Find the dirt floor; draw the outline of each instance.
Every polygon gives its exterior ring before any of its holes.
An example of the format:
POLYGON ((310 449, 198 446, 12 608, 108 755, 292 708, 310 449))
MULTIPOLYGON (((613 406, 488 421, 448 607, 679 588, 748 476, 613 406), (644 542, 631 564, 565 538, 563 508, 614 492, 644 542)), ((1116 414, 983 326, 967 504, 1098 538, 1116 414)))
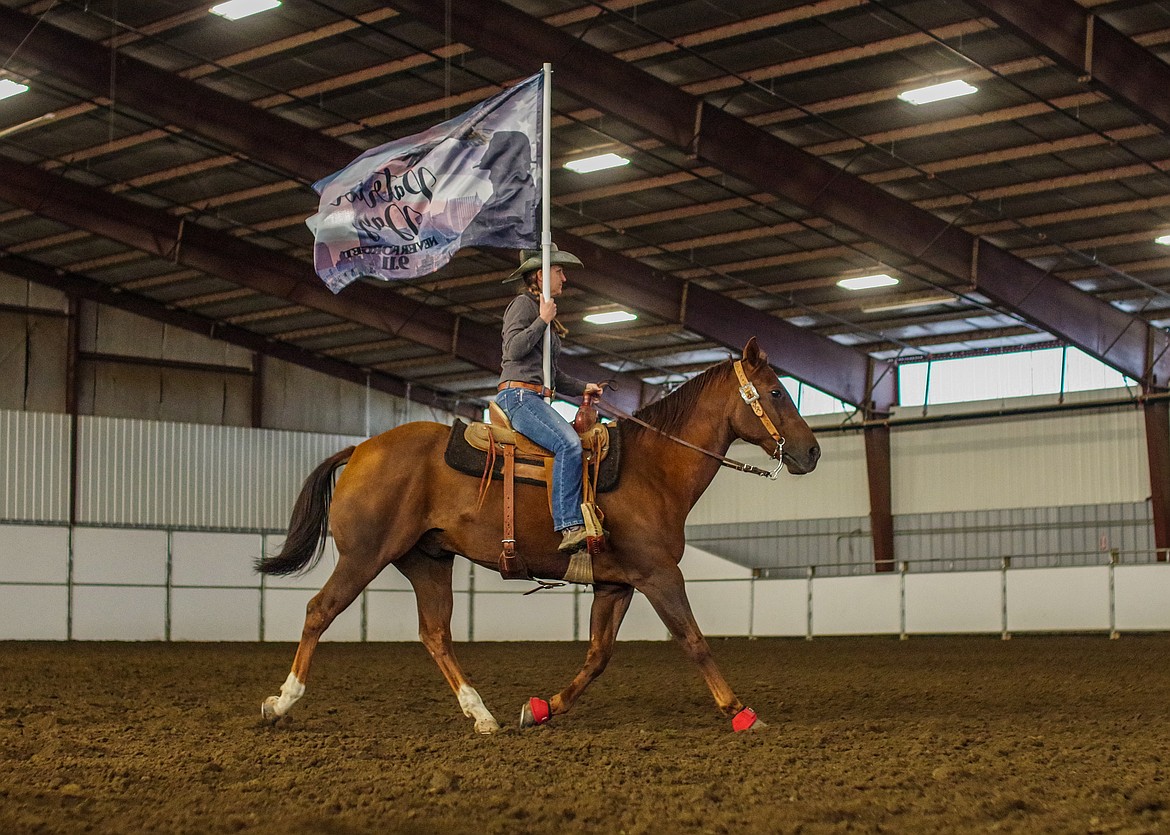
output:
POLYGON ((736 691, 770 724, 763 732, 737 735, 717 712, 697 673, 671 643, 621 643, 613 662, 569 716, 522 733, 514 722, 528 695, 549 695, 569 680, 584 656, 581 643, 463 644, 458 652, 488 706, 508 728, 494 737, 478 737, 421 646, 414 644, 322 644, 307 695, 277 728, 261 723, 258 704, 282 684, 293 654, 292 645, 0 643, 0 832, 202 833, 755 832, 984 832, 1137 833, 1170 831, 1170 716, 1170 636, 1079 637, 772 640, 715 640, 715 652, 736 691))

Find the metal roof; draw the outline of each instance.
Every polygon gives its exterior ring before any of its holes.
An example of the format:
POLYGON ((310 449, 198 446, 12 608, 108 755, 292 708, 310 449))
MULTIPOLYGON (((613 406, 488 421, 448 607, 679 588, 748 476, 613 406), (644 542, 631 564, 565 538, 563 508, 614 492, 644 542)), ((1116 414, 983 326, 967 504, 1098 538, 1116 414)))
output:
POLYGON ((892 364, 929 356, 1047 344, 1075 344, 1155 388, 1170 378, 1170 248, 1154 241, 1170 232, 1170 7, 1157 1, 758 0, 673 2, 547 0, 287 0, 280 8, 231 23, 207 12, 207 0, 1 1, 0 75, 29 85, 29 92, 0 101, 0 270, 210 333, 326 372, 443 403, 484 398, 495 386, 500 314, 515 290, 499 282, 516 264, 516 252, 465 249, 440 273, 392 285, 365 280, 334 297, 313 274, 307 217, 317 209, 311 183, 369 148, 433 125, 553 63, 553 238, 585 260, 559 303, 578 376, 619 376, 627 402, 640 397, 639 382, 670 383, 708 365, 757 334, 776 367, 851 403, 884 412, 894 398, 892 364), (977 86, 973 95, 917 107, 897 98, 904 89, 955 79, 977 86), (584 176, 561 164, 602 150, 622 153, 630 165, 584 176), (897 286, 854 292, 838 287, 838 279, 872 272, 897 276, 897 286), (583 315, 619 307, 638 313, 637 322, 595 327, 583 315))

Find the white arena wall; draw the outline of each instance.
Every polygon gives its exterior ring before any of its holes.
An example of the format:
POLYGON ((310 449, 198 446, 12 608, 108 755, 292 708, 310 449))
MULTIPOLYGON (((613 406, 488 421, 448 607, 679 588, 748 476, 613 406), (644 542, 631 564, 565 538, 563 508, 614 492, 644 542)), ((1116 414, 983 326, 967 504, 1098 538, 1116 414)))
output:
MULTIPOLYGON (((3 525, 0 555, 0 640, 193 641, 294 641, 299 638, 306 604, 327 577, 336 556, 331 543, 318 567, 300 578, 261 578, 250 570, 256 555, 279 548, 280 535, 109 528, 3 525)), ((1170 563, 916 574, 908 571, 864 576, 769 580, 698 549, 689 548, 682 562, 695 615, 708 636, 807 637, 854 635, 995 634, 1072 631, 1110 633, 1170 630, 1170 563)), ((587 640, 591 596, 586 588, 565 587, 523 596, 533 584, 502 580, 497 573, 456 560, 453 635, 458 641, 587 640)), ((330 628, 325 639, 345 641, 414 641, 418 625, 413 593, 403 577, 388 568, 330 628)), ((645 599, 637 595, 620 633, 623 640, 664 640, 670 637, 645 599)))
MULTIPOLYGON (((76 488, 71 487, 72 418, 48 413, 0 411, 0 640, 292 641, 298 639, 306 603, 321 585, 335 558, 330 549, 316 570, 300 578, 261 578, 250 570, 256 556, 275 551, 300 481, 319 460, 354 441, 355 437, 111 418, 76 418, 76 488)), ((710 636, 790 636, 962 634, 1068 631, 1109 633, 1170 630, 1170 564, 1156 562, 1150 551, 1126 552, 1105 541, 1095 553, 1037 553, 1036 547, 1000 553, 993 566, 967 571, 942 540, 935 554, 900 562, 895 573, 876 574, 864 558, 833 574, 798 552, 785 555, 789 576, 771 577, 756 564, 724 560, 707 547, 689 547, 682 565, 698 621, 710 636)), ((1141 503, 1148 494, 1141 411, 1110 409, 901 429, 893 431, 894 514, 963 513, 1001 509, 1141 503)), ((771 481, 724 471, 692 513, 689 528, 860 518, 868 512, 862 439, 857 433, 825 433, 823 462, 814 474, 771 481)), ((564 588, 522 596, 531 587, 457 560, 453 631, 458 640, 583 640, 588 636, 589 589, 564 588)), ((389 568, 329 630, 328 640, 414 640, 417 630, 412 593, 403 579, 389 568)), ((626 640, 665 640, 666 631, 642 596, 637 596, 620 634, 626 640)), ((761 461, 754 450, 737 445, 731 455, 761 461)))

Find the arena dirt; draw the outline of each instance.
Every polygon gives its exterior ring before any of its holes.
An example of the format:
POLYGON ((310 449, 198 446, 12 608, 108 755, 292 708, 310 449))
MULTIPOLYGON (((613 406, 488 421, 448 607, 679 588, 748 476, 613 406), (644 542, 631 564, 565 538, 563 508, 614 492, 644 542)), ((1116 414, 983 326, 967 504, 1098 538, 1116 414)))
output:
POLYGON ((0 832, 195 833, 439 833, 903 832, 1138 833, 1170 831, 1170 795, 1165 758, 1170 755, 1170 636, 1079 637, 766 640, 714 640, 715 653, 740 696, 770 724, 763 732, 736 735, 718 714, 696 672, 672 643, 621 643, 610 667, 571 713, 542 728, 521 732, 514 727, 522 701, 532 694, 550 695, 570 678, 584 657, 581 643, 461 644, 458 652, 488 705, 508 729, 493 737, 478 737, 423 649, 417 644, 322 644, 307 695, 277 728, 261 724, 261 698, 277 692, 291 662, 292 645, 0 643, 0 832))

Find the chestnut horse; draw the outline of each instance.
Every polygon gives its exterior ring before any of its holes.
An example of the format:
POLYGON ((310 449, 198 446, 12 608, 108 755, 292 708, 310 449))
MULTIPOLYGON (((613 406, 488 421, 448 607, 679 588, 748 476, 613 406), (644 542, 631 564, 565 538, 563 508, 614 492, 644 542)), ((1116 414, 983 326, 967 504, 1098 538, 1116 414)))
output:
MULTIPOLYGON (((609 549, 595 555, 589 646, 583 666, 566 688, 546 701, 535 697, 522 708, 521 725, 540 724, 568 711, 610 660, 619 628, 636 589, 644 595, 704 678, 721 713, 733 718, 733 729, 743 730, 755 723, 755 714, 738 699, 719 670, 692 614, 679 565, 684 551, 684 526, 688 513, 715 476, 722 457, 736 438, 756 444, 796 475, 813 471, 820 454, 818 444, 753 337, 744 348, 742 360, 719 363, 620 424, 622 461, 617 487, 598 497, 609 533, 609 549), (741 385, 736 366, 749 382, 741 385)), ((502 486, 494 482, 481 509, 476 508, 481 479, 452 470, 443 460, 451 428, 437 423, 418 422, 402 425, 340 452, 320 464, 308 478, 296 502, 282 552, 258 561, 259 572, 288 575, 305 569, 319 560, 327 533, 332 530, 338 554, 336 566, 320 592, 309 602, 302 635, 290 672, 278 696, 267 697, 261 710, 269 722, 285 715, 304 692, 314 650, 327 627, 387 565, 393 564, 411 583, 416 594, 421 639, 479 733, 494 733, 500 727, 456 662, 451 639, 453 555, 458 554, 486 568, 496 569, 501 547, 502 486), (345 468, 331 492, 333 472, 345 463, 345 468)), ((516 548, 535 577, 558 579, 565 575, 570 558, 558 552, 560 536, 553 531, 544 487, 516 484, 516 548)))

